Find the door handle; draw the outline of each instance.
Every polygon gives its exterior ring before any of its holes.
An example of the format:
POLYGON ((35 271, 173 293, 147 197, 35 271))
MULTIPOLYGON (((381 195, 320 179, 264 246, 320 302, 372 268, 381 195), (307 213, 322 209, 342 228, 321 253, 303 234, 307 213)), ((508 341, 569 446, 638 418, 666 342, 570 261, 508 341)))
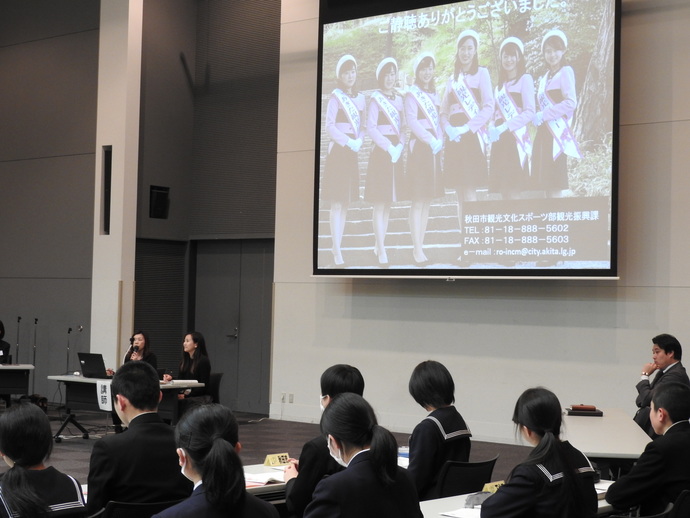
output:
POLYGON ((226 335, 227 338, 236 339, 238 339, 238 330, 237 326, 234 330, 235 332, 234 334, 230 334, 226 335))

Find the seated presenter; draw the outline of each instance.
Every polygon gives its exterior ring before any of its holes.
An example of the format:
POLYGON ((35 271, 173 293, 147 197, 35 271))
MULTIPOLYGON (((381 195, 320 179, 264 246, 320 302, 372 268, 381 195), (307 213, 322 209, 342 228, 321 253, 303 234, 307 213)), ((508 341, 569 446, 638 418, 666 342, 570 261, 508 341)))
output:
POLYGON ((653 390, 667 383, 677 382, 690 386, 690 380, 684 367, 681 362, 682 352, 681 344, 674 336, 667 334, 661 334, 652 338, 652 362, 643 366, 640 380, 636 386, 638 393, 636 400, 638 410, 634 419, 652 439, 657 436, 649 421, 650 411, 650 405, 653 390), (654 374, 653 380, 650 378, 654 374))
POLYGON ((238 423, 230 409, 218 404, 210 404, 193 408, 182 417, 175 430, 175 437, 182 474, 194 483, 194 491, 189 498, 155 515, 154 518, 223 518, 227 517, 248 518, 278 518, 278 513, 274 505, 246 492, 243 467, 238 454, 241 448, 238 438, 238 423))
POLYGON ((342 393, 325 408, 321 420, 321 431, 327 437, 329 453, 345 469, 321 480, 314 491, 312 502, 306 507, 305 518, 329 518, 337 516, 343 518, 376 518, 383 517, 410 518, 421 518, 422 514, 414 485, 405 470, 397 465, 397 442, 392 434, 378 424, 373 409, 361 396, 351 393, 342 393))
POLYGON ((114 407, 127 430, 121 434, 107 435, 94 443, 89 465, 87 510, 92 515, 112 500, 140 503, 181 500, 189 496, 193 485, 180 473, 175 447, 174 429, 164 422, 157 413, 158 405, 162 396, 157 371, 144 361, 131 361, 119 368, 112 379, 111 390, 114 407))
POLYGON ((658 437, 649 443, 640 457, 629 473, 619 478, 607 491, 606 500, 616 508, 623 510, 640 506, 640 516, 654 515, 663 512, 669 502, 674 502, 682 490, 690 489, 690 387, 684 384, 671 382, 660 385, 653 391, 649 415, 651 425, 658 437))
MULTIPOLYGON (((204 336, 199 332, 194 331, 185 335, 183 343, 183 347, 182 358, 179 367, 179 373, 177 379, 184 380, 194 380, 205 384, 204 387, 188 389, 184 390, 178 395, 179 399, 188 399, 197 398, 198 402, 210 402, 209 389, 211 366, 206 347, 204 336)), ((173 379, 172 375, 164 374, 164 381, 170 381, 173 379)))
MULTIPOLYGON (((292 458, 284 473, 286 506, 290 515, 300 518, 304 515, 304 511, 311 500, 315 488, 322 479, 343 469, 329 454, 326 436, 321 435, 304 444, 298 461, 292 458)), ((346 392, 351 392, 362 396, 365 384, 362 374, 356 367, 344 364, 338 364, 330 367, 324 371, 320 379, 320 386, 321 390, 320 403, 322 411, 339 395, 346 392)))
POLYGON ((415 401, 430 414, 415 427, 409 441, 409 450, 410 461, 408 471, 414 480, 421 500, 438 498, 438 475, 447 460, 468 462, 471 445, 470 441, 471 433, 464 420, 454 405, 454 380, 445 366, 438 362, 430 360, 421 363, 415 367, 409 382, 409 391, 415 401))
POLYGON ((0 518, 31 517, 78 517, 85 516, 86 510, 80 484, 72 477, 58 471, 54 467, 44 464, 52 451, 53 437, 48 417, 38 406, 29 403, 12 406, 0 416, 0 455, 9 467, 0 480, 0 518))
POLYGON ((514 409, 513 421, 524 439, 534 446, 527 459, 512 470, 505 484, 498 489, 496 493, 484 501, 481 508, 481 518, 527 517, 532 518, 593 518, 597 511, 597 496, 594 487, 594 469, 585 455, 567 442, 560 439, 562 420, 562 406, 554 393, 544 388, 538 387, 526 390, 519 398, 514 409))

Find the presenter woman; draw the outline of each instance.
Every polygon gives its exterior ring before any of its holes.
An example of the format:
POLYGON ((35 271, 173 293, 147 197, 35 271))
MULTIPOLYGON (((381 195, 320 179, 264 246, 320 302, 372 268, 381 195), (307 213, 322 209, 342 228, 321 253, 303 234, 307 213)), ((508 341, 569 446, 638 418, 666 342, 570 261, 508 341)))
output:
POLYGON ((350 204, 359 199, 359 174, 358 153, 363 143, 365 100, 364 95, 359 92, 356 86, 357 76, 357 62, 352 55, 347 54, 341 57, 336 66, 337 87, 333 91, 326 107, 326 130, 330 138, 323 176, 321 198, 330 202, 330 228, 332 240, 332 252, 335 266, 342 266, 345 262, 342 256, 341 248, 347 213, 350 204))
POLYGON ((343 393, 330 402, 322 414, 321 431, 326 435, 331 456, 346 469, 321 480, 314 491, 312 502, 306 507, 305 518, 327 517, 356 518, 377 518, 381 517, 418 518, 422 517, 415 488, 407 474, 397 466, 397 442, 390 432, 378 425, 373 409, 361 396, 353 393, 343 393))
MULTIPOLYGON (((184 400, 194 398, 199 402, 204 402, 203 400, 210 402, 208 390, 210 380, 211 366, 207 351, 204 336, 199 332, 194 331, 185 335, 183 343, 183 347, 182 358, 179 367, 179 374, 177 379, 184 380, 195 380, 206 385, 204 387, 198 388, 187 389, 178 394, 178 398, 184 400)), ((168 374, 164 374, 164 381, 170 381, 174 378, 168 374)))
POLYGON ((375 239, 374 251, 380 265, 387 265, 388 261, 385 245, 385 237, 387 232, 391 203, 401 200, 401 191, 400 186, 403 179, 403 165, 400 159, 406 142, 406 129, 404 118, 403 98, 395 89, 398 72, 398 64, 394 58, 388 57, 381 61, 375 73, 380 88, 372 94, 367 115, 367 131, 375 145, 370 156, 366 179, 365 200, 373 204, 373 228, 375 239))
POLYGON ((124 358, 124 363, 131 361, 143 361, 149 364, 157 370, 157 359, 155 354, 151 351, 149 337, 144 331, 135 331, 130 339, 131 345, 124 358))
MULTIPOLYGON (((494 111, 494 102, 490 77, 487 68, 479 66, 478 52, 479 36, 476 31, 469 29, 461 32, 456 42, 456 51, 453 75, 449 78, 441 106, 441 125, 448 139, 444 160, 445 184, 456 191, 458 200, 458 214, 460 233, 463 227, 463 201, 477 201, 477 189, 488 185, 488 177, 487 154, 488 138, 486 126, 494 111)), ((465 263, 465 256, 461 254, 458 260, 465 263)))
POLYGON ((597 497, 594 487, 594 470, 590 462, 584 454, 559 437, 562 423, 562 408, 555 394, 544 388, 531 388, 522 393, 515 406, 513 421, 523 438, 535 447, 525 461, 514 468, 505 483, 495 494, 484 501, 481 508, 481 518, 511 517, 550 518, 557 516, 563 518, 584 518, 595 517, 597 510, 597 497))
POLYGON ((405 117, 411 131, 409 146, 410 151, 408 159, 406 188, 412 201, 409 217, 409 223, 413 247, 413 258, 415 263, 421 265, 429 261, 423 250, 424 237, 426 232, 430 208, 432 199, 444 195, 440 154, 443 147, 443 137, 441 130, 439 108, 439 98, 436 91, 435 80, 436 59, 431 52, 423 52, 417 56, 414 62, 415 81, 405 96, 405 117))
POLYGON ((58 471, 53 467, 44 465, 52 450, 53 440, 49 419, 38 406, 31 404, 20 404, 10 408, 0 416, 0 455, 9 467, 0 480, 0 518, 21 517, 80 517, 86 514, 83 496, 80 484, 72 477, 58 471))
POLYGON ((425 500, 439 497, 437 485, 439 472, 447 460, 468 462, 471 445, 470 441, 471 433, 464 420, 453 404, 455 400, 454 395, 455 388, 453 378, 445 366, 433 360, 429 360, 416 365, 409 382, 409 392, 418 404, 431 413, 415 427, 409 441, 409 450, 410 461, 408 470, 416 485, 420 500, 425 500))
POLYGON ((561 30, 555 29, 546 33, 542 40, 541 49, 548 71, 539 78, 537 86, 537 111, 533 120, 538 129, 535 137, 532 170, 537 189, 544 190, 547 197, 562 197, 569 186, 567 164, 567 156, 579 159, 581 157, 577 143, 571 129, 572 119, 577 103, 575 77, 572 67, 565 64, 564 56, 569 43, 566 36, 561 30))
POLYGON ((535 113, 535 95, 533 77, 525 72, 524 43, 516 37, 507 37, 501 44, 499 52, 500 69, 498 83, 494 92, 496 107, 493 123, 489 129, 489 139, 492 143, 490 169, 490 191, 501 193, 502 199, 517 199, 520 192, 528 188, 529 168, 532 150, 532 144, 527 125, 532 121, 535 113))
POLYGON ((175 429, 177 452, 182 473, 195 484, 192 495, 187 499, 154 516, 154 518, 194 518, 201 517, 216 518, 227 517, 250 518, 279 518, 275 506, 246 492, 243 467, 238 455, 241 448, 238 438, 238 424, 232 412, 227 408, 218 404, 212 404, 193 408, 182 417, 175 429))

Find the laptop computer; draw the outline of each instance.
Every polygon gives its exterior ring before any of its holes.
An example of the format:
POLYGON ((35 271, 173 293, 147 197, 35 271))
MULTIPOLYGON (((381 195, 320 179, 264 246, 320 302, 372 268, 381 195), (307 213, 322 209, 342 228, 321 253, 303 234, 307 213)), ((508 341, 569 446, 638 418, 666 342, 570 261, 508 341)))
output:
POLYGON ((78 352, 78 356, 83 377, 92 378, 97 378, 106 379, 112 377, 107 375, 105 366, 102 354, 98 353, 88 353, 78 352))

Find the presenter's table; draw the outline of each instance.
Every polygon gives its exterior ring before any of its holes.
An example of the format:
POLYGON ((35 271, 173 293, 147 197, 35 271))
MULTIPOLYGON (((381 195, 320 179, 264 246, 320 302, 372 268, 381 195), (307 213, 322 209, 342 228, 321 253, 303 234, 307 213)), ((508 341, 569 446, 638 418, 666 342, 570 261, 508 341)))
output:
MULTIPOLYGON (((65 383, 65 404, 67 416, 54 436, 56 442, 60 441, 59 436, 65 427, 71 423, 81 431, 84 439, 88 439, 88 432, 76 419, 72 413, 73 410, 102 411, 99 405, 97 389, 99 382, 110 382, 110 379, 87 378, 76 375, 55 375, 46 377, 47 379, 65 383)), ((170 420, 173 424, 177 422, 178 414, 178 401, 177 394, 182 389, 204 387, 203 383, 179 380, 168 383, 160 383, 163 396, 158 407, 158 414, 164 419, 170 420)))
POLYGON ((28 394, 29 390, 29 380, 31 371, 35 368, 30 364, 0 364, 0 395, 24 394, 28 394))
POLYGON ((614 459, 638 459, 651 439, 624 410, 615 408, 613 409, 603 409, 603 416, 572 416, 564 415, 563 420, 562 438, 567 439, 574 446, 591 458, 614 459))

